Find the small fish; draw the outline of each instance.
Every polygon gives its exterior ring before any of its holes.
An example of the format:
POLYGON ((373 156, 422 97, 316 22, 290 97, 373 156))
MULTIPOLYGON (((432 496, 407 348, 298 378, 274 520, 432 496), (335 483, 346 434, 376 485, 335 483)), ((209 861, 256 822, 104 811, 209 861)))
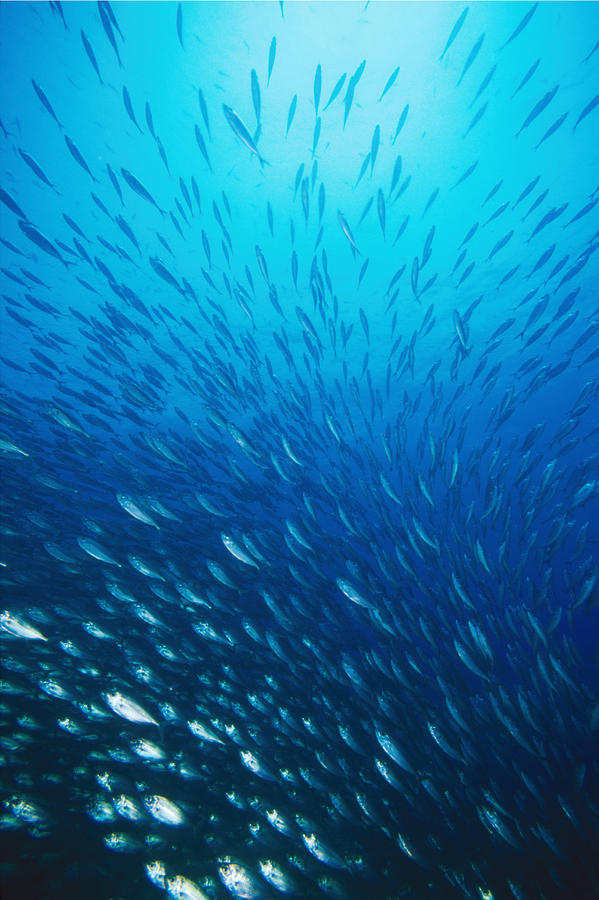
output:
POLYGON ((597 94, 586 106, 581 113, 575 124, 573 130, 575 131, 578 125, 599 105, 599 94, 597 94))
POLYGON ((295 115, 297 103, 297 94, 295 94, 290 104, 287 120, 286 135, 287 136, 295 115))
POLYGON ((465 138, 476 125, 480 120, 486 111, 488 105, 489 104, 485 102, 478 110, 475 114, 470 123, 466 131, 463 136, 465 138))
POLYGON ((312 157, 314 157, 320 136, 321 128, 321 119, 322 118, 318 117, 315 124, 313 136, 312 157))
POLYGON ((409 109, 409 104, 406 104, 400 116, 398 123, 392 142, 394 144, 402 129, 406 121, 408 115, 409 109))
POLYGON ((516 208, 522 200, 526 198, 536 186, 540 180, 540 176, 536 176, 524 189, 513 206, 512 209, 516 208))
POLYGON ((182 17, 183 19, 182 3, 178 3, 177 7, 176 20, 176 26, 178 38, 181 46, 184 50, 183 36, 182 31, 182 17))
POLYGON ((122 204, 124 205, 121 189, 115 174, 109 163, 106 164, 107 171, 112 184, 122 204))
POLYGON ((443 51, 439 59, 440 63, 442 61, 447 51, 458 35, 464 23, 470 7, 465 7, 465 8, 455 23, 451 31, 443 51))
POLYGON ((113 712, 128 721, 140 724, 149 724, 158 725, 158 723, 141 705, 117 691, 112 692, 107 692, 103 694, 103 699, 113 712))
POLYGON ((137 520, 145 524, 152 526, 157 529, 159 529, 159 527, 149 514, 142 509, 134 499, 122 493, 117 493, 117 499, 119 504, 127 513, 137 520))
POLYGON ((174 277, 164 265, 158 257, 150 257, 149 261, 156 274, 173 287, 180 293, 184 295, 184 292, 174 277))
POLYGON ((29 640, 39 640, 47 642, 48 638, 43 635, 39 630, 19 617, 14 615, 8 611, 3 611, 0 615, 0 627, 13 636, 29 640))
POLYGON ((385 205, 385 201, 383 193, 379 188, 377 196, 377 208, 380 226, 384 238, 385 236, 386 212, 385 205))
POLYGON ((365 157, 362 164, 359 175, 354 186, 354 191, 357 186, 363 177, 370 163, 370 158, 371 154, 369 152, 365 157))
POLYGON ((462 175, 458 181, 452 186, 451 191, 457 187, 465 181, 475 170, 478 164, 478 160, 470 166, 462 175))
POLYGON ((256 120, 257 129, 260 128, 260 121, 261 103, 260 90, 258 78, 256 71, 252 68, 251 73, 251 91, 256 120))
POLYGON ((366 203, 362 211, 358 224, 359 226, 363 222, 371 208, 374 201, 374 197, 370 197, 370 198, 366 203))
POLYGON ((258 159, 262 168, 265 164, 270 165, 260 154, 252 138, 243 122, 234 110, 225 104, 223 104, 223 112, 228 123, 235 134, 258 159))
POLYGON ((482 46, 485 36, 484 31, 473 46, 467 58, 456 86, 459 87, 465 75, 474 62, 482 46))
POLYGON ((71 139, 65 134, 65 141, 69 150, 69 151, 75 160, 92 179, 96 183, 100 183, 91 172, 85 160, 77 147, 71 139))
POLYGON ((247 565, 252 566, 258 569, 259 567, 256 561, 241 547, 239 545, 235 540, 229 536, 221 532, 221 540, 228 551, 237 559, 241 562, 247 565))
POLYGON ((391 185, 389 191, 388 197, 390 197, 394 190, 398 182, 401 175, 402 167, 402 157, 400 153, 397 158, 394 167, 392 175, 391 185))
POLYGON ((354 96, 355 86, 353 79, 350 79, 344 100, 344 116, 343 127, 345 127, 353 101, 354 96))
POLYGON ((95 541, 86 537, 78 537, 77 542, 82 550, 94 558, 102 562, 120 567, 122 566, 100 545, 95 541))
POLYGON ((323 113, 328 108, 337 97, 341 91, 347 75, 345 72, 338 80, 334 87, 324 108, 323 113))
POLYGON ((150 106, 148 101, 146 101, 145 108, 145 116, 147 125, 151 135, 156 141, 157 139, 154 127, 152 114, 150 106))
POLYGON ((195 135, 199 148, 207 163, 212 172, 212 167, 206 146, 203 137, 199 128, 197 124, 195 126, 195 135))
POLYGON ((164 211, 157 204, 152 196, 136 177, 131 174, 127 169, 121 168, 121 173, 128 186, 137 194, 152 205, 164 216, 164 211))
POLYGON ((313 89, 315 115, 318 116, 318 110, 320 99, 321 94, 322 78, 321 65, 318 63, 315 73, 313 89))
POLYGON ((424 217, 436 199, 439 193, 440 189, 441 188, 437 187, 433 191, 429 197, 423 213, 423 217, 424 217))
POLYGON ((67 225, 77 234, 89 243, 89 240, 74 220, 66 214, 63 214, 63 218, 67 225))
POLYGON ((518 37, 530 21, 538 6, 536 1, 527 12, 513 32, 500 49, 504 49, 508 45, 517 37, 518 37))
POLYGON ((360 252, 357 247, 350 228, 342 212, 339 209, 337 213, 339 223, 351 247, 354 254, 360 252))
POLYGON ((32 157, 20 148, 18 151, 23 160, 42 182, 49 186, 54 190, 57 190, 54 184, 50 180, 42 169, 32 157))
POLYGON ((546 140, 556 132, 561 126, 563 124, 569 113, 565 112, 553 123, 545 133, 541 139, 536 145, 535 150, 539 148, 544 142, 546 140))
POLYGON ((526 129, 546 108, 555 96, 560 86, 556 85, 553 89, 545 94, 537 103, 531 111, 516 135, 517 138, 522 131, 526 129))
POLYGON ((269 46, 268 65, 267 86, 268 88, 274 64, 276 55, 276 38, 274 35, 269 46))
POLYGON ((398 76, 400 69, 398 65, 393 73, 389 77, 387 81, 379 98, 380 103, 385 95, 390 89, 394 84, 398 76))
POLYGON ((380 125, 376 125, 371 141, 370 161, 371 173, 372 177, 374 167, 376 160, 380 144, 380 125))
POLYGON ((207 106, 202 90, 198 88, 198 99, 202 115, 206 128, 209 137, 211 137, 209 119, 207 106))
POLYGON ((59 126, 60 128, 64 128, 63 127, 47 97, 44 92, 34 79, 32 79, 32 84, 35 91, 42 104, 59 126))
POLYGON ((587 215, 596 205, 599 201, 599 198, 594 198, 588 202, 585 206, 580 209, 579 212, 563 227, 565 228, 587 215))
POLYGON ((491 260, 511 239, 515 231, 511 230, 498 241, 493 248, 488 256, 488 260, 491 260))
POLYGON ((526 84, 534 74, 540 62, 540 58, 537 59, 529 69, 522 79, 518 86, 513 93, 511 98, 513 99, 516 95, 526 84))
POLYGON ((142 135, 143 132, 139 125, 137 121, 134 113, 130 96, 127 88, 124 84, 122 92, 123 100, 127 114, 130 119, 142 135))
POLYGON ((70 264, 66 262, 51 242, 36 228, 30 223, 21 219, 18 223, 19 227, 28 239, 37 245, 41 249, 49 255, 63 263, 67 269, 70 264))
POLYGON ((588 62, 599 48, 599 40, 597 40, 593 47, 584 59, 583 62, 588 62))
POLYGON ((96 59, 94 52, 84 31, 81 29, 81 36, 85 51, 93 67, 97 74, 101 84, 104 84, 101 75, 96 59))
POLYGON ((495 73, 496 69, 496 65, 494 65, 489 71, 481 83, 474 97, 469 106, 470 109, 476 102, 480 96, 486 89, 491 81, 495 73))
POLYGON ((0 187, 0 200, 8 209, 24 221, 27 222, 28 218, 21 208, 11 196, 0 187))
POLYGON ((113 30, 109 14, 106 8, 109 5, 102 2, 98 2, 98 6, 100 17, 104 30, 115 53, 120 67, 122 68, 122 63, 113 30))

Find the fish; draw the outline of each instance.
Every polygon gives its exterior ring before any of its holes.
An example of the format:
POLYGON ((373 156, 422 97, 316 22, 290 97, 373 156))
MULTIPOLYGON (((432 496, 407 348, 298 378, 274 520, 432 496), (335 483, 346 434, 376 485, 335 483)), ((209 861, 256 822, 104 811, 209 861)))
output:
POLYGON ((99 183, 98 181, 92 173, 78 148, 68 135, 65 135, 65 142, 72 156, 78 164, 92 179, 93 183, 99 183))
POLYGON ((564 122, 568 115, 568 112, 565 112, 549 127, 535 147, 535 151, 550 137, 559 129, 564 122))
POLYGON ((511 96, 512 100, 516 95, 528 82, 532 77, 536 71, 541 61, 539 57, 526 72, 519 84, 511 96))
POLYGON ((287 117, 286 136, 288 135, 290 128, 294 118, 297 105, 297 94, 295 94, 291 101, 287 117))
POLYGON ((210 171, 212 171, 212 167, 211 163, 205 143, 201 132, 198 126, 195 124, 195 134, 196 140, 201 152, 209 167, 210 171))
POLYGON ((177 6, 176 18, 176 22, 177 36, 182 49, 184 49, 183 34, 183 14, 182 3, 178 3, 177 6))
POLYGON ((501 48, 502 50, 518 37, 530 22, 539 4, 535 1, 531 6, 514 30, 510 35, 501 48))
POLYGON ((101 85, 104 83, 102 79, 101 75, 95 55, 92 47, 83 29, 81 29, 80 33, 84 47, 86 53, 99 79, 101 85))
POLYGON ((152 196, 138 179, 128 170, 124 168, 121 168, 121 173, 125 181, 132 191, 156 208, 164 216, 164 211, 157 204, 152 196))
POLYGON ((113 49, 120 67, 122 68, 122 63, 112 25, 113 23, 113 18, 108 11, 112 9, 109 4, 100 0, 97 4, 103 28, 108 39, 113 49))
POLYGON ((452 186, 452 190, 456 188, 471 176, 475 170, 478 164, 479 160, 477 160, 467 168, 457 182, 452 186))
POLYGON ((256 119, 257 130, 260 129, 260 117, 261 105, 260 90, 257 73, 253 68, 251 74, 251 88, 252 98, 256 119))
POLYGON ((546 108, 555 96, 560 86, 556 85, 552 90, 547 92, 537 103, 525 120, 523 124, 517 133, 516 137, 532 123, 546 108))
POLYGON ((476 59, 479 53, 485 38, 485 33, 483 32, 479 37, 473 46, 465 62, 458 80, 457 85, 459 87, 464 77, 476 59))
POLYGON ((119 691, 111 691, 105 693, 103 698, 108 707, 119 716, 130 722, 141 724, 149 724, 158 725, 157 721, 139 704, 119 691))
POLYGON ((138 123, 136 119, 135 114, 133 110, 132 103, 127 87, 123 84, 123 90, 122 92, 124 105, 128 116, 131 121, 136 127, 141 134, 144 134, 138 123))
POLYGON ((386 94, 391 88, 394 84, 396 80, 400 70, 398 65, 389 77, 387 81, 379 98, 379 103, 386 94))
POLYGON ((40 101, 44 107, 62 130, 63 127, 46 95, 42 89, 33 78, 32 80, 32 86, 40 101))
POLYGON ((27 153, 20 148, 18 151, 22 159, 40 180, 48 186, 55 190, 57 190, 55 185, 50 180, 38 163, 27 153))
POLYGON ((360 252, 357 247, 350 228, 342 212, 338 209, 337 215, 339 223, 344 234, 354 254, 360 252))
POLYGON ((486 111, 488 104, 485 102, 477 111, 473 117, 466 131, 463 136, 465 138, 476 125, 480 120, 486 111))
POLYGON ((32 224, 25 220, 19 220, 18 225, 23 234, 47 254, 62 262, 67 269, 70 264, 64 259, 49 239, 44 235, 32 224))
POLYGON ((200 109, 205 126, 209 137, 211 136, 208 110, 205 98, 201 88, 198 88, 198 98, 200 109))
POLYGON ((101 545, 92 539, 85 537, 78 537, 77 542, 82 550, 90 556, 102 562, 119 567, 122 565, 116 561, 101 545))
POLYGON ((573 130, 575 131, 578 126, 599 104, 599 93, 589 101, 580 114, 574 126, 573 130))
POLYGON ((267 86, 269 86, 270 80, 274 65, 276 56, 276 36, 273 36, 269 48, 268 61, 267 86))
POLYGON ((370 160, 371 176, 372 176, 380 144, 380 124, 375 127, 371 141, 370 160))
POLYGON ((402 157, 400 153, 395 162, 392 175, 391 184, 388 195, 390 197, 394 190, 401 176, 402 166, 402 157))
POLYGON ((439 60, 441 62, 446 53, 455 40, 463 26, 469 10, 469 6, 466 6, 456 21, 451 31, 439 60))
POLYGON ((497 66, 493 65, 481 83, 469 107, 470 109, 486 89, 492 80, 494 76, 497 66))
POLYGON ((315 116, 318 117, 318 109, 320 101, 321 90, 322 80, 322 75, 321 66, 322 65, 318 64, 315 72, 313 90, 315 116))
POLYGON ((0 187, 0 201, 12 212, 19 218, 26 222, 29 220, 19 205, 10 194, 0 187))
POLYGON ((262 168, 266 165, 270 165, 260 154, 246 127, 235 111, 230 107, 223 103, 223 112, 228 123, 234 133, 258 159, 262 168))
POLYGON ((328 100, 323 110, 323 113, 331 105, 340 93, 342 89, 346 79, 348 73, 344 73, 338 80, 335 84, 332 90, 328 100))

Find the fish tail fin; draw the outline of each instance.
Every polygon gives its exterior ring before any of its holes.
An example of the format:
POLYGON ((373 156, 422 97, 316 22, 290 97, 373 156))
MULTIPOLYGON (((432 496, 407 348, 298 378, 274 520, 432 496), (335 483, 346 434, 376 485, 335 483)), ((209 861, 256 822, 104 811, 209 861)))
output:
POLYGON ((259 154, 258 153, 258 158, 261 166, 263 169, 264 165, 266 165, 270 167, 271 167, 271 164, 264 158, 259 154))

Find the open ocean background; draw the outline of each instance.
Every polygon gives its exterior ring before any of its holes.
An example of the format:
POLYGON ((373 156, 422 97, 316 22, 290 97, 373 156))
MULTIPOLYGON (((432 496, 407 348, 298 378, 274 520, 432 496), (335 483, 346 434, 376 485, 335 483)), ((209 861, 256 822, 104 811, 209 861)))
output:
POLYGON ((482 900, 585 900, 599 896, 599 256, 599 5, 595 3, 53 3, 0 5, 0 487, 0 895, 3 900, 176 898, 475 898, 482 900))

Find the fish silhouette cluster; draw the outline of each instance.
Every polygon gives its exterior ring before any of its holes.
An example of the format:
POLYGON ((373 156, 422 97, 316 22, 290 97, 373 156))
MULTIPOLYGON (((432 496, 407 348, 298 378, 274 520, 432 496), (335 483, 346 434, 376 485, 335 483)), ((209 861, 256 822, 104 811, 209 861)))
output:
MULTIPOLYGON (((2 109, 1 254, 2 292, 0 710, 0 889, 3 897, 319 898, 481 898, 485 900, 585 900, 599 894, 599 616, 599 338, 597 185, 598 123, 596 5, 568 14, 585 25, 564 48, 568 85, 552 77, 552 60, 535 56, 535 30, 558 4, 444 4, 454 25, 419 49, 432 80, 453 102, 446 169, 425 162, 434 139, 434 91, 406 92, 409 70, 399 54, 382 79, 369 75, 376 62, 350 43, 336 50, 346 72, 322 60, 287 94, 284 52, 329 5, 267 4, 255 12, 270 29, 196 82, 193 65, 217 5, 235 20, 245 4, 125 4, 50 3, 2 9, 7 33, 37 29, 52 52, 54 91, 28 56, 20 62, 29 94, 19 118, 2 109), (146 16, 161 15, 172 107, 136 75, 146 16), (476 135, 494 117, 488 136, 522 161, 509 175, 492 167, 476 135), (575 197, 546 172, 553 154, 580 177, 575 197), (86 96, 88 123, 70 109, 86 96), (96 118, 105 138, 94 144, 96 118)), ((400 25, 409 5, 423 17, 429 4, 336 4, 340 16, 400 25)))

